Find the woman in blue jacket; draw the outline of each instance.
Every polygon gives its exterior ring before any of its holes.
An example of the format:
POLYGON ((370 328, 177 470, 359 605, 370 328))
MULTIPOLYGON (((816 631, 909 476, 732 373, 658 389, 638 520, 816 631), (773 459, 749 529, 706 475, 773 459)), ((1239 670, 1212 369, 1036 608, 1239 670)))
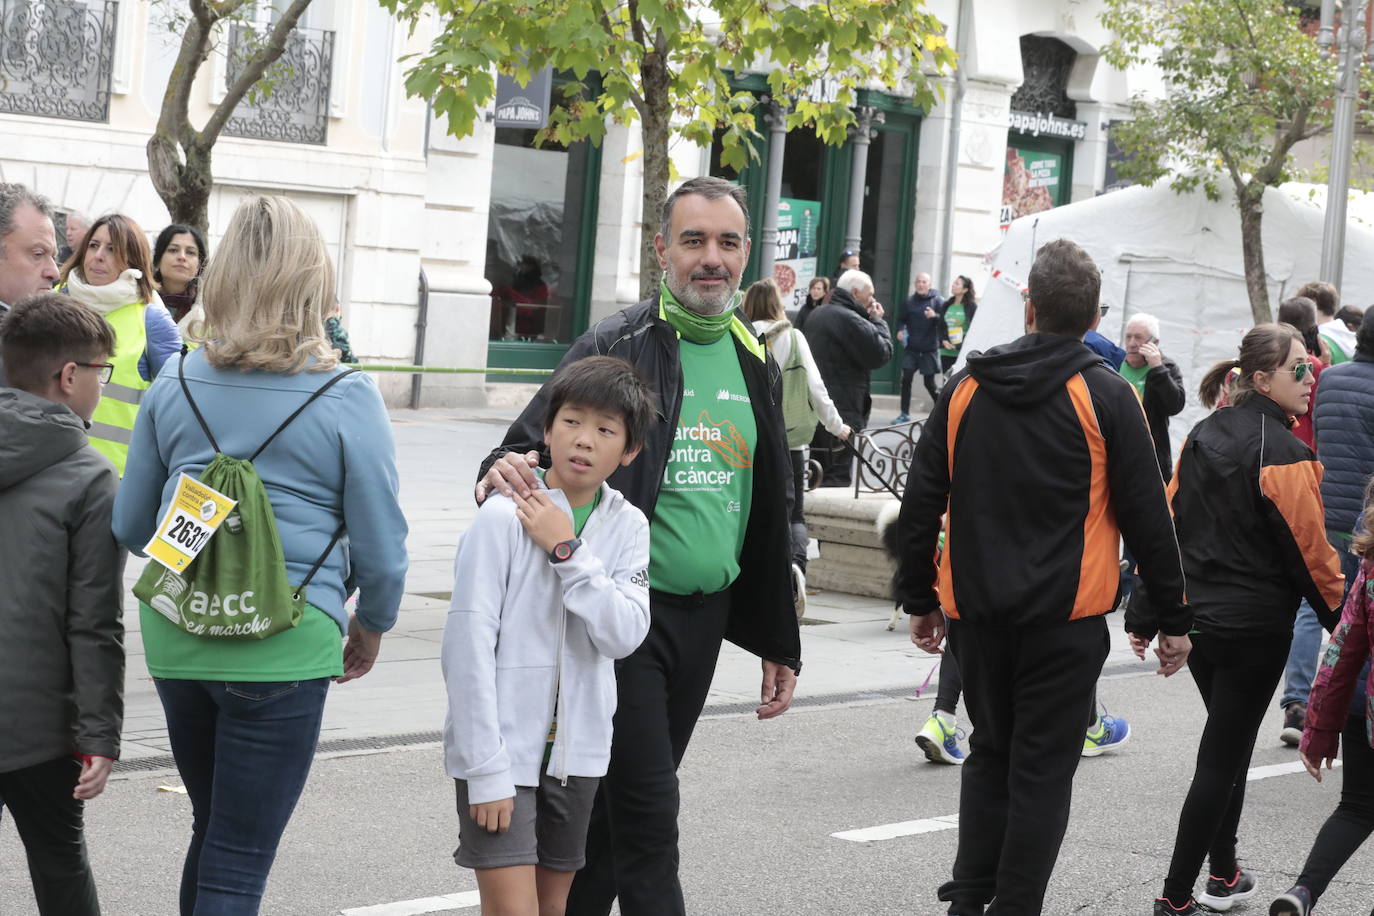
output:
MULTIPOLYGON (((218 639, 193 634, 144 604, 139 607, 146 660, 164 708, 172 750, 193 807, 192 835, 181 879, 181 914, 256 915, 276 849, 311 768, 329 685, 365 675, 376 659, 382 634, 394 624, 405 582, 407 526, 397 502, 397 477, 388 415, 374 383, 363 373, 351 373, 311 402, 251 462, 267 493, 280 539, 289 584, 301 583, 313 565, 320 563, 305 591, 305 611, 296 626, 262 639, 218 639), (360 592, 355 615, 347 616, 344 602, 355 585, 360 592)), ((139 551, 153 538, 184 473, 198 479, 217 452, 244 459, 252 455, 288 417, 342 372, 324 334, 323 311, 334 302, 333 269, 316 225, 284 197, 259 198, 241 204, 204 279, 205 324, 214 334, 160 376, 149 391, 134 432, 125 478, 114 507, 114 531, 120 543, 139 551)))

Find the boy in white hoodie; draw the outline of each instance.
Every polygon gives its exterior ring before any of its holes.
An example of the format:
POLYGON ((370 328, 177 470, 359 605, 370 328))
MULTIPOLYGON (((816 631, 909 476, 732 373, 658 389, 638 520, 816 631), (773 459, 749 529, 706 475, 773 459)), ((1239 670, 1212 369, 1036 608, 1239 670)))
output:
POLYGON ((636 458, 655 412, 653 394, 628 362, 598 355, 567 365, 552 382, 544 431, 549 461, 539 490, 487 498, 458 547, 452 604, 443 636, 442 663, 449 699, 444 741, 447 772, 456 780, 461 839, 454 861, 476 871, 483 912, 537 916, 563 913, 573 874, 583 865, 587 825, 599 779, 607 771, 616 698, 614 660, 633 653, 649 632, 648 585, 649 527, 644 515, 604 480, 636 458))

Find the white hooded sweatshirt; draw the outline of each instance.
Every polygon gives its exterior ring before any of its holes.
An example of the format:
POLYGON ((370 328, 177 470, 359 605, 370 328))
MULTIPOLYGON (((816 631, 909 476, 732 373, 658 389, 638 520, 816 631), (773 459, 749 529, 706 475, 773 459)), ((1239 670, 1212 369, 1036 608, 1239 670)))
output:
MULTIPOLYGON (((517 786, 537 786, 549 730, 557 707, 557 731, 547 773, 562 780, 569 776, 599 777, 606 774, 617 695, 613 661, 631 654, 647 635, 650 623, 648 586, 649 528, 643 513, 603 482, 600 501, 583 527, 581 547, 565 562, 554 564, 522 528, 512 500, 493 492, 458 545, 452 603, 444 631, 441 660, 449 699, 444 735, 447 774, 467 781, 469 800, 473 805, 513 797, 517 786)), ((570 506, 561 490, 547 490, 552 501, 571 516, 570 506)))

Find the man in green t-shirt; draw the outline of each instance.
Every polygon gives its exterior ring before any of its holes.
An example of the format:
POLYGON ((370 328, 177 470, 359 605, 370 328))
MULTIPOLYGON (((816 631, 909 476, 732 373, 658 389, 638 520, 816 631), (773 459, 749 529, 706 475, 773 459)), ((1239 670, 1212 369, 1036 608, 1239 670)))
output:
MULTIPOLYGON (((789 707, 800 665, 799 632, 793 602, 790 532, 791 468, 782 418, 780 371, 735 305, 750 244, 745 191, 719 178, 690 179, 666 199, 655 247, 664 277, 657 296, 605 318, 574 342, 559 368, 593 353, 623 358, 638 368, 657 393, 662 409, 637 460, 607 480, 650 520, 650 633, 638 650, 617 664, 617 705, 609 768, 598 793, 586 844, 586 862, 574 882, 565 912, 571 916, 605 915, 616 898, 623 916, 676 916, 686 911, 678 876, 677 821, 679 793, 676 773, 709 689, 723 638, 762 658, 761 720, 779 715, 789 707)), ((480 502, 493 487, 508 492, 533 486, 533 466, 547 462, 542 436, 547 384, 510 428, 503 443, 484 463, 476 494, 480 502)))

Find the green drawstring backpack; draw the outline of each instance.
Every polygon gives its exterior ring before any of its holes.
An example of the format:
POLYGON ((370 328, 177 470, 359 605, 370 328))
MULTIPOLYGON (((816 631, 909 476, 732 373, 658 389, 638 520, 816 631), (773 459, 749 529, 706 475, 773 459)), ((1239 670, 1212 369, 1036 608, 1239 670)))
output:
POLYGON ((252 461, 317 398, 356 369, 337 374, 315 391, 246 460, 224 455, 195 403, 184 378, 184 353, 177 369, 181 387, 196 418, 216 453, 199 480, 238 503, 200 552, 181 573, 175 572, 159 563, 150 562, 132 590, 138 599, 190 634, 210 638, 263 639, 296 626, 304 614, 306 588, 346 530, 342 523, 299 586, 292 588, 287 578, 284 556, 272 507, 252 461))
POLYGON ((791 350, 787 363, 782 372, 782 391, 783 413, 789 450, 810 444, 814 436, 819 416, 811 399, 807 370, 801 359, 797 330, 793 329, 791 350))

